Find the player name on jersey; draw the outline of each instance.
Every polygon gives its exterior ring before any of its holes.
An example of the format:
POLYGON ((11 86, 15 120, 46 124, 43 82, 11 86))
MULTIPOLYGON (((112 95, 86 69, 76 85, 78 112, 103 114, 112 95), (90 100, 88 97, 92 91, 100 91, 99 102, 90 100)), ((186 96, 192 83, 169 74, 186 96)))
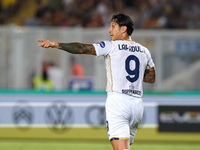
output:
POLYGON ((132 52, 139 52, 143 53, 144 51, 139 47, 141 46, 132 46, 125 44, 118 44, 119 51, 120 50, 128 50, 132 52))

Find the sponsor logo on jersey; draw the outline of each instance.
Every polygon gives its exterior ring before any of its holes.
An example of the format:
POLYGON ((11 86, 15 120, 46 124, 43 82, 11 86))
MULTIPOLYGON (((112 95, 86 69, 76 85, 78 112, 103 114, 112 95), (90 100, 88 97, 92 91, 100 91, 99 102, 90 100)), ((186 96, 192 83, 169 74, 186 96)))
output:
POLYGON ((141 97, 141 91, 128 89, 122 89, 122 93, 127 94, 131 94, 140 95, 141 97))
POLYGON ((105 42, 102 41, 97 43, 98 44, 103 48, 105 48, 105 42))
POLYGON ((144 52, 141 48, 140 46, 132 46, 125 44, 118 44, 119 51, 120 50, 129 50, 131 52, 139 52, 143 53, 144 52))

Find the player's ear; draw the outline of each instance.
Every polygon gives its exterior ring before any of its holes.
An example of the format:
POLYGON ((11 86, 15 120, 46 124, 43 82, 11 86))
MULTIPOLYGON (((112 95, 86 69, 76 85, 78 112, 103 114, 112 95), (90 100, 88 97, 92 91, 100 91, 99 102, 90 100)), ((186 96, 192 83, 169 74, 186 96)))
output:
POLYGON ((127 31, 127 27, 126 26, 122 26, 121 29, 122 33, 125 33, 127 31))

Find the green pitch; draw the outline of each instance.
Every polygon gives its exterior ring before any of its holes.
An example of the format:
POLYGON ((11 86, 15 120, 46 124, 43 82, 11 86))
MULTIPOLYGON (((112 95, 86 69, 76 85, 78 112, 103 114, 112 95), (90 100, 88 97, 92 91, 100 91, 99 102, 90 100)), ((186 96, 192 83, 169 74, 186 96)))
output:
MULTIPOLYGON (((57 140, 59 141, 45 140, 0 140, 0 149, 3 150, 67 150, 112 150, 112 148, 109 142, 110 141, 78 141, 80 140, 74 141, 76 140, 71 141, 57 140)), ((200 143, 196 142, 155 142, 147 141, 149 142, 141 141, 137 141, 139 142, 135 142, 131 147, 131 150, 151 150, 149 149, 156 150, 199 150, 200 148, 200 143)))
MULTIPOLYGON (((65 133, 61 134, 56 134, 50 130, 46 128, 35 128, 28 130, 23 131, 13 128, 0 128, 0 150, 112 150, 111 144, 108 139, 106 128, 73 128, 65 133)), ((139 128, 136 136, 134 144, 131 146, 131 150, 200 150, 200 133, 175 133, 165 132, 167 133, 158 132, 158 128, 139 128)))

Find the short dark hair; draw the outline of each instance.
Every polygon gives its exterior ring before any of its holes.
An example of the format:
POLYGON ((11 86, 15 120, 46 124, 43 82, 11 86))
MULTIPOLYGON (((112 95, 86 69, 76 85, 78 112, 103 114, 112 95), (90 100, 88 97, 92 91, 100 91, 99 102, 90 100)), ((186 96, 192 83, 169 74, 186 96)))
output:
POLYGON ((119 27, 126 26, 127 28, 127 33, 129 36, 133 33, 134 29, 134 23, 132 19, 128 16, 124 14, 120 13, 117 14, 112 16, 111 21, 115 21, 119 26, 119 27))

